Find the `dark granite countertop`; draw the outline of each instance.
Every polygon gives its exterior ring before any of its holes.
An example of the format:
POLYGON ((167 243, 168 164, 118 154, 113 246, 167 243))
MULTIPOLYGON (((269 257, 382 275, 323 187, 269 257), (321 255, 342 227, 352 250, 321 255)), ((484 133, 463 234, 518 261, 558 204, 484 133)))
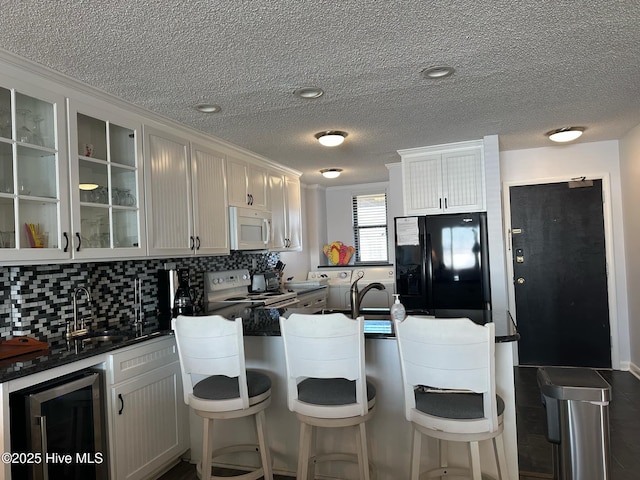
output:
POLYGON ((78 339, 68 341, 62 337, 49 342, 49 349, 9 358, 0 361, 0 383, 48 370, 94 356, 100 355, 121 348, 165 335, 172 335, 171 331, 158 330, 156 326, 137 333, 131 328, 109 332, 120 335, 119 339, 95 342, 78 339))
MULTIPOLYGON (((294 306, 279 309, 263 307, 254 308, 250 316, 243 318, 244 334, 248 336, 280 336, 279 320, 280 316, 286 317, 292 313, 317 314, 322 310, 318 308, 298 308, 294 306)), ((385 316, 377 309, 363 309, 362 313, 365 315, 365 338, 395 338, 392 322, 387 318, 378 318, 385 316), (373 317, 368 320, 368 316, 373 317)), ((504 319, 494 313, 496 343, 501 343, 517 341, 519 337, 516 327, 508 311, 504 319)))

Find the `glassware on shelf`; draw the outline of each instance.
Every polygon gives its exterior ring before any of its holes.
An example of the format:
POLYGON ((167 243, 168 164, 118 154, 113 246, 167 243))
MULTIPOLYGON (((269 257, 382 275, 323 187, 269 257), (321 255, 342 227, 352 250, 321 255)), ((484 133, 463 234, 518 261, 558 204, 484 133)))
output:
POLYGON ((21 116, 21 120, 19 128, 17 130, 17 140, 23 143, 33 143, 33 134, 32 130, 28 128, 27 123, 29 117, 31 113, 29 110, 24 109, 20 109, 15 112, 21 116))
POLYGON ((41 129, 41 124, 44 119, 39 116, 33 116, 32 119, 33 124, 32 137, 32 143, 40 146, 44 146, 44 142, 41 129))
POLYGON ((12 127, 11 112, 10 110, 0 109, 0 136, 7 138, 12 138, 12 127))

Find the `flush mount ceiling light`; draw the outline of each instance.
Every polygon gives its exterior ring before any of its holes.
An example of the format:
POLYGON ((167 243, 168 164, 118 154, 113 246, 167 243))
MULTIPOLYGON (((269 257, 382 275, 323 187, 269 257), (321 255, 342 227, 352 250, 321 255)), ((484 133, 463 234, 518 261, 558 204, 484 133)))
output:
POLYGON ((331 130, 319 132, 315 134, 315 138, 324 146, 331 147, 337 146, 343 143, 348 133, 343 131, 331 130))
POLYGON ((220 106, 215 104, 201 103, 202 104, 197 104, 194 108, 199 111, 203 113, 217 113, 221 111, 221 107, 220 106))
POLYGON ((566 127, 557 129, 547 132, 546 135, 551 140, 555 142, 568 142, 576 139, 580 137, 583 133, 585 131, 585 127, 566 127))
POLYGON ((302 87, 297 89, 293 92, 297 97, 305 99, 314 99, 318 98, 324 94, 324 92, 321 88, 317 87, 302 87))
POLYGON ((341 173, 343 170, 339 168, 331 168, 327 169, 324 169, 320 170, 321 174, 326 178, 331 179, 339 177, 341 173))
POLYGON ((432 79, 440 79, 448 77, 452 75, 455 71, 454 67, 446 66, 431 66, 421 71, 421 73, 425 78, 432 79))
POLYGON ((98 184, 92 183, 82 183, 80 184, 79 185, 79 189, 85 191, 91 191, 96 189, 100 186, 98 184))

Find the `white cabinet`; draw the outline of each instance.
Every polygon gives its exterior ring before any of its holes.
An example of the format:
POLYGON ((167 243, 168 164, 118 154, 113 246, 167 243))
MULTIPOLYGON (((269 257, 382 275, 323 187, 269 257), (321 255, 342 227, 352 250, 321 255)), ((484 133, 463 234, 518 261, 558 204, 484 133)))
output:
POLYGON ((128 117, 125 112, 110 111, 107 106, 98 102, 87 104, 70 99, 68 103, 68 120, 69 126, 72 233, 73 258, 117 258, 139 256, 146 254, 146 243, 144 223, 142 156, 141 136, 142 132, 142 123, 128 117))
POLYGON ((211 148, 197 144, 171 133, 145 126, 145 186, 147 194, 147 219, 149 254, 154 255, 229 254, 229 233, 227 199, 225 175, 225 156, 211 148))
POLYGON ((188 411, 183 399, 180 368, 174 337, 165 337, 122 349, 108 356, 107 363, 107 419, 109 426, 110 463, 111 477, 120 480, 130 480, 148 478, 175 460, 188 449, 188 411))
POLYGON ((66 131, 64 119, 65 101, 64 97, 31 86, 22 79, 0 75, 0 261, 27 261, 62 260, 71 258, 69 207, 68 160, 66 146, 66 131))
POLYGON ((300 190, 300 183, 297 177, 270 171, 269 178, 269 202, 271 206, 272 217, 270 251, 290 251, 302 249, 301 195, 300 190))
POLYGON ((241 159, 229 156, 227 160, 228 200, 230 206, 244 207, 248 206, 255 209, 264 210, 269 210, 268 199, 267 169, 258 165, 245 161, 241 159))
POLYGON ((482 141, 402 150, 398 151, 402 159, 404 215, 418 215, 483 211, 485 207, 483 148, 482 141))

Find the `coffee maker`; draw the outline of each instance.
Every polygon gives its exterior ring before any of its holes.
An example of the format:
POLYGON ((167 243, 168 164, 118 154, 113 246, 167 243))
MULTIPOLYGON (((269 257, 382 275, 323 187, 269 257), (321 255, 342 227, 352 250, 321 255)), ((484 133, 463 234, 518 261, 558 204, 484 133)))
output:
POLYGON ((158 271, 158 317, 159 327, 162 331, 171 329, 171 320, 180 314, 191 315, 194 313, 194 303, 195 295, 193 290, 190 286, 190 274, 188 269, 162 269, 158 271))
POLYGON ((190 284, 190 274, 188 269, 178 269, 177 274, 178 286, 174 297, 173 312, 173 317, 177 317, 179 315, 194 315, 195 293, 190 284))

